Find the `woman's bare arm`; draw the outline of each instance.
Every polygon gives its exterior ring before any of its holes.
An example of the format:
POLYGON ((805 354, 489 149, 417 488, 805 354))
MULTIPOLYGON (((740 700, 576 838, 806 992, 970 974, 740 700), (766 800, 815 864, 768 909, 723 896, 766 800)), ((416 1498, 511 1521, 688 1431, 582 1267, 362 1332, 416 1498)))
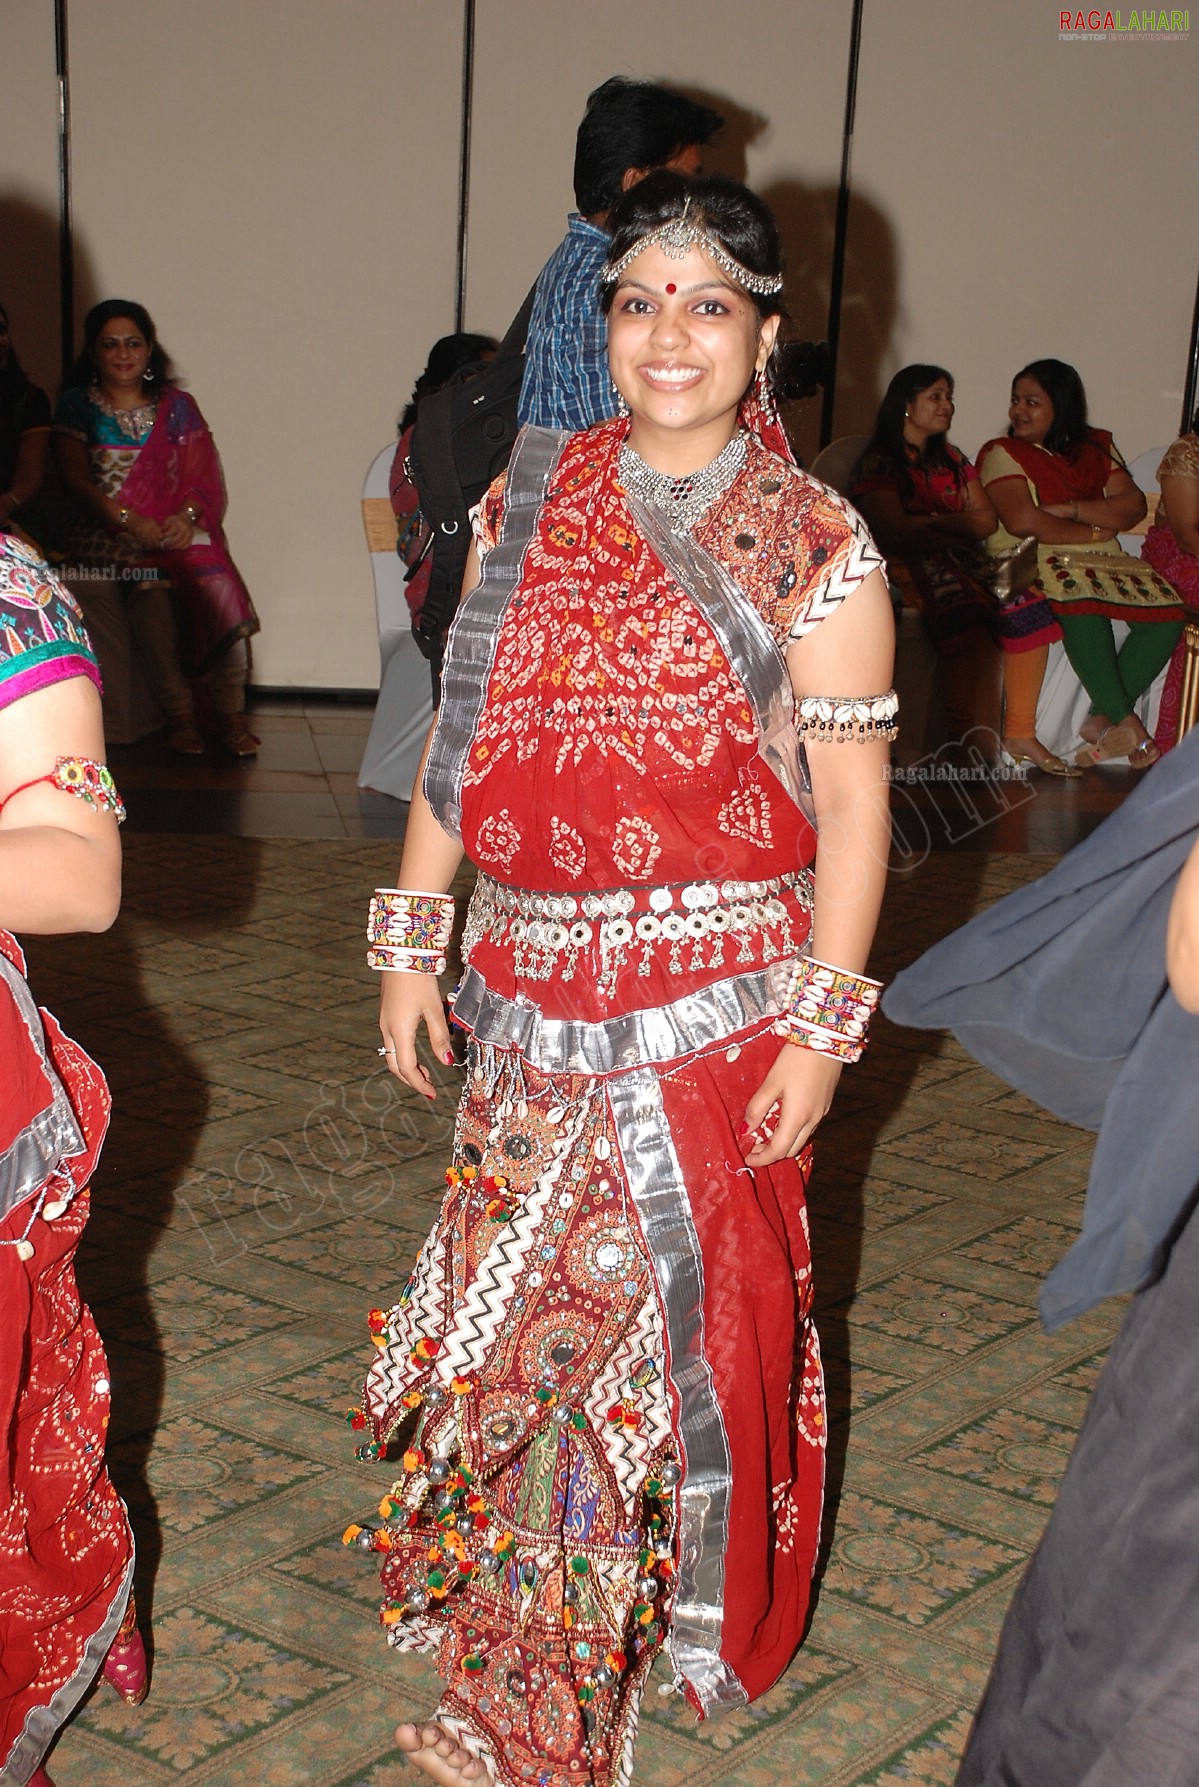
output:
POLYGON ((1109 529, 1114 533, 1127 532, 1141 521, 1147 512, 1146 499, 1124 467, 1114 467, 1100 498, 1050 506, 1044 511, 1068 520, 1109 529))
POLYGON ((44 479, 48 455, 49 433, 48 427, 27 430, 21 434, 14 474, 8 491, 0 493, 0 522, 7 520, 15 510, 35 496, 41 488, 44 479))
POLYGON ((853 497, 852 501, 866 521, 881 551, 893 557, 943 550, 945 541, 930 524, 932 517, 908 515, 902 507, 899 497, 893 490, 878 490, 853 497))
MULTIPOLYGON (((1040 507, 1035 503, 1026 479, 1020 475, 1008 475, 986 482, 986 492, 1008 533, 1017 538, 1032 535, 1046 545, 1092 544, 1096 539, 1090 523, 1068 519, 1058 512, 1064 505, 1040 507)), ((1101 538, 1110 541, 1118 530, 1109 523, 1103 523, 1101 538)))
POLYGON ((1199 479, 1168 474, 1161 478, 1161 494, 1160 505, 1180 548, 1199 559, 1199 479))
MULTIPOLYGON (((380 1027, 386 1049, 394 1051, 386 1057, 389 1069, 400 1079, 431 1100, 437 1096, 433 1082, 415 1052, 420 1025, 424 1024, 432 1047, 439 1060, 453 1059, 437 976, 405 971, 382 971, 380 1027)), ((437 719, 427 736, 409 810, 397 886, 432 893, 448 892, 464 856, 462 845, 447 834, 434 815, 423 792, 424 771, 437 719)), ((481 575, 477 551, 472 545, 463 582, 462 600, 475 588, 481 575)))
POLYGON ((92 682, 83 676, 53 684, 0 709, 0 873, 0 925, 13 931, 42 934, 106 930, 114 921, 120 904, 121 852, 116 817, 36 779, 53 771, 58 758, 69 755, 104 760, 104 740, 99 696, 92 682), (27 781, 35 784, 14 794, 27 781))
MULTIPOLYGON (((860 743, 810 743, 807 751, 818 825, 811 954, 854 973, 864 970, 875 931, 887 875, 890 841, 886 740, 860 743)), ((894 624, 888 591, 881 573, 876 571, 812 635, 791 645, 786 658, 796 696, 877 695, 890 690, 894 655, 894 624)), ((777 1101, 781 1110, 772 1138, 745 1157, 752 1166, 769 1164, 801 1150, 830 1106, 840 1074, 840 1063, 786 1042, 747 1109, 745 1122, 754 1130, 777 1101)))

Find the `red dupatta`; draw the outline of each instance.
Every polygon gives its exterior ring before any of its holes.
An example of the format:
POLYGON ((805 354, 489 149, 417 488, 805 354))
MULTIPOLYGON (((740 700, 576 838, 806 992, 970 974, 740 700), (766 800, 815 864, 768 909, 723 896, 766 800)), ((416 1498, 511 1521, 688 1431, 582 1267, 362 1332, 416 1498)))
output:
POLYGON ((122 501, 130 508, 160 523, 190 504, 201 515, 197 531, 208 534, 208 542, 194 541, 190 547, 150 555, 182 599, 181 649, 187 674, 199 675, 222 657, 237 640, 259 631, 259 623, 248 590, 229 554, 221 525, 227 504, 220 460, 208 426, 191 395, 169 385, 160 396, 154 425, 121 489, 122 501))
POLYGON ((1087 436, 1069 456, 1060 455, 1012 436, 999 437, 986 443, 980 451, 977 462, 980 467, 987 452, 994 446, 1003 447, 1020 466, 1033 486, 1040 506, 1053 503, 1096 500, 1101 497, 1111 474, 1121 463, 1113 453, 1111 433, 1091 429, 1087 436))

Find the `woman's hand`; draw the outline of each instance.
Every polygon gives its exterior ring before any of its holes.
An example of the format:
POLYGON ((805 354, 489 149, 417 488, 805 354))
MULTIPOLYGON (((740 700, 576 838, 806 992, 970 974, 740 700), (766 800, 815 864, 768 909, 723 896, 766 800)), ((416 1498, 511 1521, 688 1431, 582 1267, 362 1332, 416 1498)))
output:
POLYGON ((421 1022, 425 1025, 433 1052, 440 1061, 452 1066, 453 1057, 438 979, 435 975, 397 970, 383 971, 380 1022, 388 1069, 396 1077, 430 1100, 436 1097, 434 1084, 417 1056, 416 1041, 421 1022))
POLYGON ((163 530, 160 524, 148 517, 129 510, 126 519, 122 525, 123 531, 129 535, 141 549, 148 551, 158 550, 163 543, 163 530))
POLYGON ((759 1129, 776 1103, 779 1108, 772 1134, 745 1156, 750 1167, 764 1167, 800 1153, 831 1106, 843 1063, 785 1041, 771 1069, 746 1107, 744 1123, 748 1132, 759 1129))
POLYGON ((191 545, 194 534, 194 525, 190 517, 184 510, 168 517, 162 525, 161 534, 161 544, 164 549, 173 550, 182 550, 191 545))

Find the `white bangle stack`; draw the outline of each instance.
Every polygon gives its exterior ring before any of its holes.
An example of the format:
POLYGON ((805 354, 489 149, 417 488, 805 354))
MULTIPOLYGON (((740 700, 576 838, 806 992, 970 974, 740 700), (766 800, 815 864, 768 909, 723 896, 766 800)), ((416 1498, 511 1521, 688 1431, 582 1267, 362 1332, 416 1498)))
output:
POLYGON ((376 889, 370 904, 367 932, 368 943, 367 964, 374 970, 414 972, 438 975, 446 970, 446 951, 453 929, 454 901, 451 895, 396 889, 376 889))

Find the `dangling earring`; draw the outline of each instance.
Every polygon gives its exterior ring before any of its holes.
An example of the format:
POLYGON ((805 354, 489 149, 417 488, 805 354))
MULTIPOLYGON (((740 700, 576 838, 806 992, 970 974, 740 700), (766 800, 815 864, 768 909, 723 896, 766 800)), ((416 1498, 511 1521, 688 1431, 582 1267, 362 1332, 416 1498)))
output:
POLYGON ((627 419, 631 413, 623 395, 613 382, 611 387, 616 400, 616 415, 621 419, 627 419))
POLYGON ((773 389, 767 375, 766 366, 758 369, 755 382, 755 395, 764 419, 768 426, 781 427, 781 420, 773 389))
POLYGON ((148 364, 142 376, 143 383, 150 384, 154 383, 154 373, 151 366, 148 364))

